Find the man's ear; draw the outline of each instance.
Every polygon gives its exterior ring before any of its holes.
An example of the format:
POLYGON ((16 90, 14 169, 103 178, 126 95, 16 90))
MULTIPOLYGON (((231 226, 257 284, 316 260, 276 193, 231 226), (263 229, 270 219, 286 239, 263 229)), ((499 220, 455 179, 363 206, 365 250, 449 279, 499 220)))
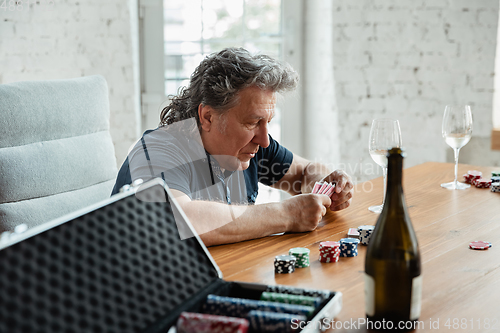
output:
POLYGON ((206 105, 200 104, 198 107, 198 114, 202 129, 205 131, 209 132, 213 124, 212 122, 213 118, 214 115, 213 110, 211 107, 206 105))

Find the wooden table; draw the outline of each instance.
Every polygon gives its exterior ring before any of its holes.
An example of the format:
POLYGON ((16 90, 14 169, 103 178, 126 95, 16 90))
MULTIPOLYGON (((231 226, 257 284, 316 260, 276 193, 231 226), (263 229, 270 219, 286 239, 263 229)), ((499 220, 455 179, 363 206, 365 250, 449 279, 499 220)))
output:
MULTIPOLYGON (((492 192, 488 189, 447 190, 440 187, 440 183, 452 181, 454 176, 454 164, 436 163, 427 163, 404 170, 403 183, 409 213, 418 237, 423 267, 423 294, 421 320, 424 326, 418 332, 438 332, 453 331, 474 332, 500 332, 500 194, 492 192), (494 245, 486 251, 469 250, 468 243, 475 240, 486 240, 494 245), (432 319, 434 330, 429 327, 432 319)), ((343 292, 343 308, 337 320, 348 321, 340 331, 366 332, 366 327, 351 327, 351 321, 356 324, 358 319, 365 317, 364 306, 364 265, 366 246, 359 245, 359 256, 352 258, 341 258, 338 263, 322 264, 317 260, 319 241, 338 240, 346 236, 347 228, 376 223, 378 215, 367 211, 368 206, 381 203, 383 188, 382 177, 356 185, 352 206, 342 212, 328 213, 315 231, 307 233, 288 234, 209 248, 211 253, 223 273, 226 280, 252 282, 268 284, 282 284, 309 288, 326 289, 343 292), (292 274, 275 274, 273 268, 274 256, 287 253, 291 247, 308 247, 311 251, 311 267, 298 269, 292 274)), ((494 168, 459 165, 459 177, 471 169, 480 170, 488 178, 494 168)))

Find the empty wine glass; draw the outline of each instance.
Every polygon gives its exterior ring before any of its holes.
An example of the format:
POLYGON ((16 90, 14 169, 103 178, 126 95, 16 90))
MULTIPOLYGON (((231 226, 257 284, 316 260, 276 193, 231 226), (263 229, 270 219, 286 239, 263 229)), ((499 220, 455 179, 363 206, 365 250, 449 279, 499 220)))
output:
POLYGON ((471 109, 469 105, 446 105, 442 125, 442 135, 448 145, 454 150, 455 166, 455 177, 454 182, 444 183, 440 186, 449 189, 467 189, 471 185, 463 183, 457 181, 459 150, 469 142, 472 134, 472 129, 473 129, 471 109))
POLYGON ((385 199, 387 176, 387 165, 388 161, 386 156, 388 149, 395 147, 402 147, 400 127, 398 120, 388 119, 373 119, 369 139, 369 152, 372 158, 378 165, 382 167, 383 172, 384 192, 383 201, 382 205, 370 206, 368 209, 373 212, 380 213, 383 207, 385 199))

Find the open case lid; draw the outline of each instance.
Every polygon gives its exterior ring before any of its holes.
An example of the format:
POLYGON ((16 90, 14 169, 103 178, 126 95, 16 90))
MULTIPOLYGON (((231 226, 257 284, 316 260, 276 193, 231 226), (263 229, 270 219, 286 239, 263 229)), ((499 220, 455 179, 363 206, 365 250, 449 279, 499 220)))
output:
POLYGON ((79 332, 140 332, 222 276, 220 271, 198 236, 181 240, 178 228, 186 228, 194 234, 192 227, 162 179, 155 179, 114 196, 105 201, 22 233, 3 236, 0 246, 0 332, 16 333, 79 332))

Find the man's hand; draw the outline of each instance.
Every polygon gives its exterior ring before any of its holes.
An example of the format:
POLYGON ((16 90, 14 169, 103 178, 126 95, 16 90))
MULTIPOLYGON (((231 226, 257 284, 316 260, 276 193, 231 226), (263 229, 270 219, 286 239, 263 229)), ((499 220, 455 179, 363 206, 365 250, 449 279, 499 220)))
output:
POLYGON ((330 209, 333 211, 338 211, 347 208, 350 204, 352 199, 354 186, 350 178, 344 171, 340 170, 335 170, 330 174, 323 179, 324 181, 329 182, 335 182, 336 184, 335 190, 330 197, 331 203, 330 209))
POLYGON ((315 230, 322 218, 327 213, 327 208, 331 206, 332 202, 328 196, 320 194, 301 194, 293 197, 282 202, 283 207, 286 216, 289 216, 289 224, 286 231, 297 232, 302 232, 315 230))

